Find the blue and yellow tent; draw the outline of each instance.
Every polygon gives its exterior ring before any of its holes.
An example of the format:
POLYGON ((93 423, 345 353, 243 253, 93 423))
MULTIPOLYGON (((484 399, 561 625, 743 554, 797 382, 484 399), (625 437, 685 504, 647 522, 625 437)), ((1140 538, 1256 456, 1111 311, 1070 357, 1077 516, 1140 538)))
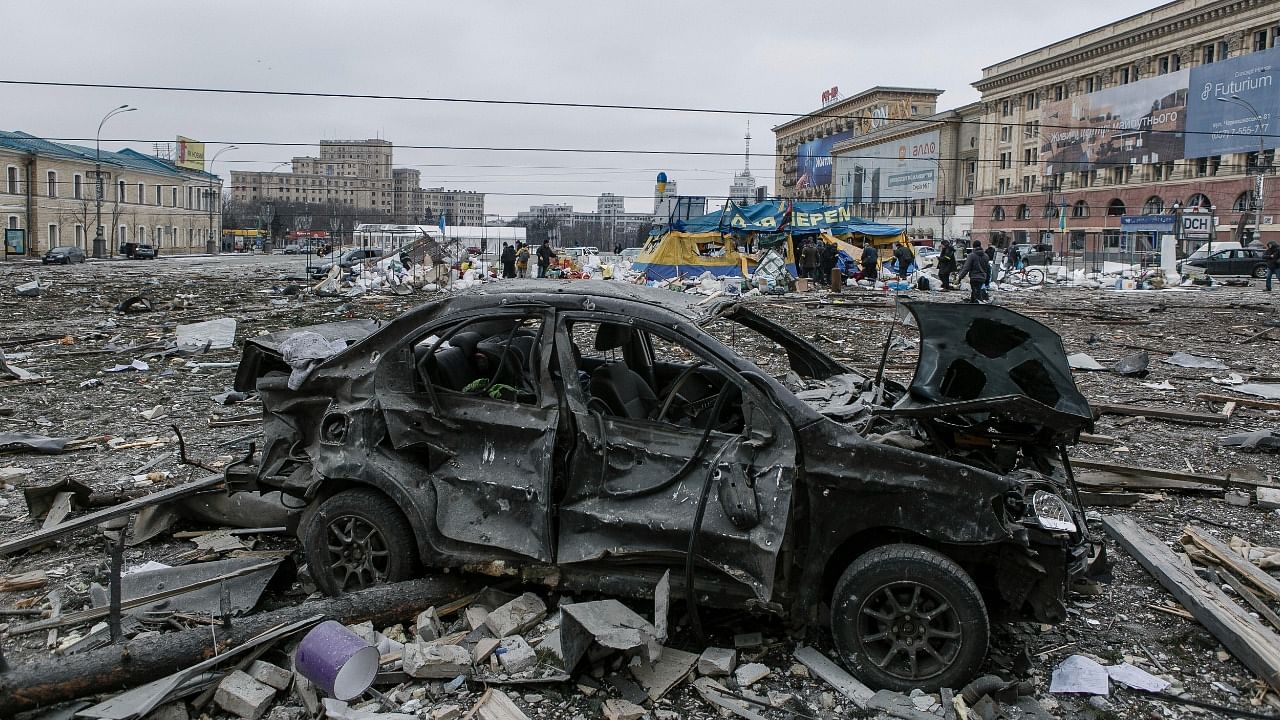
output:
POLYGON ((843 243, 870 238, 876 247, 889 247, 894 241, 906 239, 902 228, 874 223, 852 215, 847 206, 827 205, 817 202, 771 200, 742 206, 729 202, 722 211, 684 220, 676 220, 652 233, 632 267, 651 281, 667 280, 681 275, 696 276, 708 271, 717 276, 735 276, 751 272, 756 258, 766 250, 776 248, 783 252, 788 272, 797 277, 794 239, 818 235, 826 242, 843 243))

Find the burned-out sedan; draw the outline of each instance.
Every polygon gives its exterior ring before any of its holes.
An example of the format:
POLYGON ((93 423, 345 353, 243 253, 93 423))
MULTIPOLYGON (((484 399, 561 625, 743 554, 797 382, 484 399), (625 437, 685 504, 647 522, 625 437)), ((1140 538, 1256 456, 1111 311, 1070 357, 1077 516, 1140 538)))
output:
POLYGON ((232 488, 281 490, 307 502, 298 531, 311 575, 325 592, 334 593, 448 567, 510 574, 572 590, 645 597, 669 570, 674 594, 697 607, 736 607, 785 615, 797 629, 815 628, 826 615, 840 659, 869 685, 898 689, 959 687, 976 672, 985 656, 991 620, 1021 618, 1053 623, 1064 618, 1066 589, 1098 557, 1072 491, 1065 449, 1091 422, 1090 410, 1072 380, 1059 336, 1036 322, 1000 307, 910 303, 902 315, 920 334, 919 367, 909 388, 860 375, 738 300, 693 296, 611 282, 515 281, 431 301, 388 323, 352 321, 279 332, 249 340, 237 376, 236 389, 261 393, 265 418, 263 446, 226 471, 232 488))

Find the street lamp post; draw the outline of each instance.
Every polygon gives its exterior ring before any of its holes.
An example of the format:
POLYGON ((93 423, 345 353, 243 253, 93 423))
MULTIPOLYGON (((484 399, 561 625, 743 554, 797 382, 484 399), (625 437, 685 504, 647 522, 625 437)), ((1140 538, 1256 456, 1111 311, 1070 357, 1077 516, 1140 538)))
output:
POLYGON ((1257 121, 1256 127, 1259 146, 1256 167, 1257 167, 1258 177, 1253 187, 1256 235, 1255 241, 1262 243, 1262 216, 1264 201, 1264 182, 1265 168, 1263 160, 1265 137, 1262 131, 1261 115, 1254 106, 1247 101, 1234 94, 1228 97, 1218 97, 1217 101, 1240 105, 1252 112, 1257 121))
MULTIPOLYGON (((219 156, 226 151, 238 149, 236 145, 229 145, 219 150, 210 161, 208 171, 208 186, 207 195, 209 222, 209 229, 206 244, 206 254, 215 254, 219 243, 215 243, 213 228, 213 205, 214 201, 213 180, 213 170, 214 164, 219 156)), ((218 205, 220 230, 222 225, 222 212, 221 201, 218 205)))
POLYGON ((95 193, 96 197, 95 224, 96 229, 93 242, 92 255, 95 259, 103 259, 106 255, 106 246, 101 219, 101 214, 104 190, 101 174, 100 159, 100 138, 101 130, 106 121, 117 114, 136 110, 138 109, 125 104, 113 109, 104 116, 100 122, 95 137, 95 193))

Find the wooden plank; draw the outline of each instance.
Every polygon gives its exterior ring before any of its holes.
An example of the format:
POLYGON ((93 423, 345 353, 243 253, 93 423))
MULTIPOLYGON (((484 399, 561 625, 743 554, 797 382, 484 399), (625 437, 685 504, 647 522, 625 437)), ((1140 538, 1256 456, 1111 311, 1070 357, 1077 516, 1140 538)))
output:
POLYGON ((1123 475, 1168 479, 1221 487, 1240 486, 1256 488, 1260 487, 1280 489, 1280 485, 1264 481, 1254 480, 1238 475, 1215 475, 1141 466, 1134 466, 1084 459, 1071 458, 1070 462, 1074 468, 1103 471, 1123 475))
POLYGON ((1098 492, 1081 490, 1078 495, 1082 504, 1089 507, 1128 506, 1134 505, 1142 499, 1141 494, 1122 492, 1098 492))
POLYGON ((1269 622, 1273 629, 1280 629, 1280 617, 1273 611, 1251 590, 1239 579, 1224 568, 1220 567, 1217 570, 1218 575, 1250 605, 1258 614, 1269 622))
POLYGON ((1127 515, 1111 515, 1103 519, 1104 528, 1128 554, 1132 556, 1238 659, 1274 690, 1280 691, 1280 636, 1243 610, 1216 585, 1203 580, 1179 561, 1171 549, 1127 515))
POLYGON ((875 693, 867 686, 859 681, 811 645, 796 649, 794 657, 818 677, 825 681, 860 708, 865 709, 869 700, 875 693))
POLYGON ((1165 408, 1143 405, 1113 404, 1101 404, 1089 403, 1095 415, 1111 414, 1135 416, 1139 416, 1176 422, 1199 423, 1220 425, 1226 423, 1228 419, 1219 414, 1187 411, 1174 408, 1165 408))
POLYGON ((481 697, 465 716, 462 720, 530 720, 508 696, 498 689, 490 687, 481 697))
POLYGON ((1122 490, 1154 491, 1171 490, 1215 494, 1220 494, 1225 490, 1217 485, 1143 476, 1134 476, 1102 471, 1085 471, 1076 473, 1075 478, 1078 485, 1082 488, 1101 490, 1117 489, 1122 490))
POLYGON ((1222 564, 1273 599, 1280 601, 1280 581, 1252 563, 1226 545, 1198 527, 1189 524, 1184 531, 1193 542, 1222 564))
POLYGON ((1196 395, 1197 399, 1210 402, 1221 403, 1233 403, 1237 406, 1268 410, 1280 410, 1280 402, 1268 401, 1245 397, 1234 396, 1212 393, 1201 393, 1196 395))
POLYGON ((208 476, 91 513, 79 517, 52 527, 28 534, 0 545, 0 556, 6 555, 45 542, 62 535, 83 528, 92 526, 109 519, 134 513, 145 507, 192 495, 215 486, 223 482, 223 476, 219 474, 208 476))
POLYGON ((1088 433, 1080 433, 1079 437, 1079 441, 1083 443, 1103 445, 1115 445, 1119 443, 1115 437, 1104 435, 1088 433))

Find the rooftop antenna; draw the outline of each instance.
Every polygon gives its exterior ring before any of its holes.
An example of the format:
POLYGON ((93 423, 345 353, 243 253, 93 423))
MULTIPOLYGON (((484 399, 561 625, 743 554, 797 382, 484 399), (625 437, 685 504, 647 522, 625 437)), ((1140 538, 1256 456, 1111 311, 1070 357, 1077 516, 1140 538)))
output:
POLYGON ((749 165, 750 159, 750 142, 751 138, 750 131, 750 121, 748 117, 747 122, 747 127, 745 137, 744 135, 745 144, 744 172, 748 174, 750 173, 749 165))

